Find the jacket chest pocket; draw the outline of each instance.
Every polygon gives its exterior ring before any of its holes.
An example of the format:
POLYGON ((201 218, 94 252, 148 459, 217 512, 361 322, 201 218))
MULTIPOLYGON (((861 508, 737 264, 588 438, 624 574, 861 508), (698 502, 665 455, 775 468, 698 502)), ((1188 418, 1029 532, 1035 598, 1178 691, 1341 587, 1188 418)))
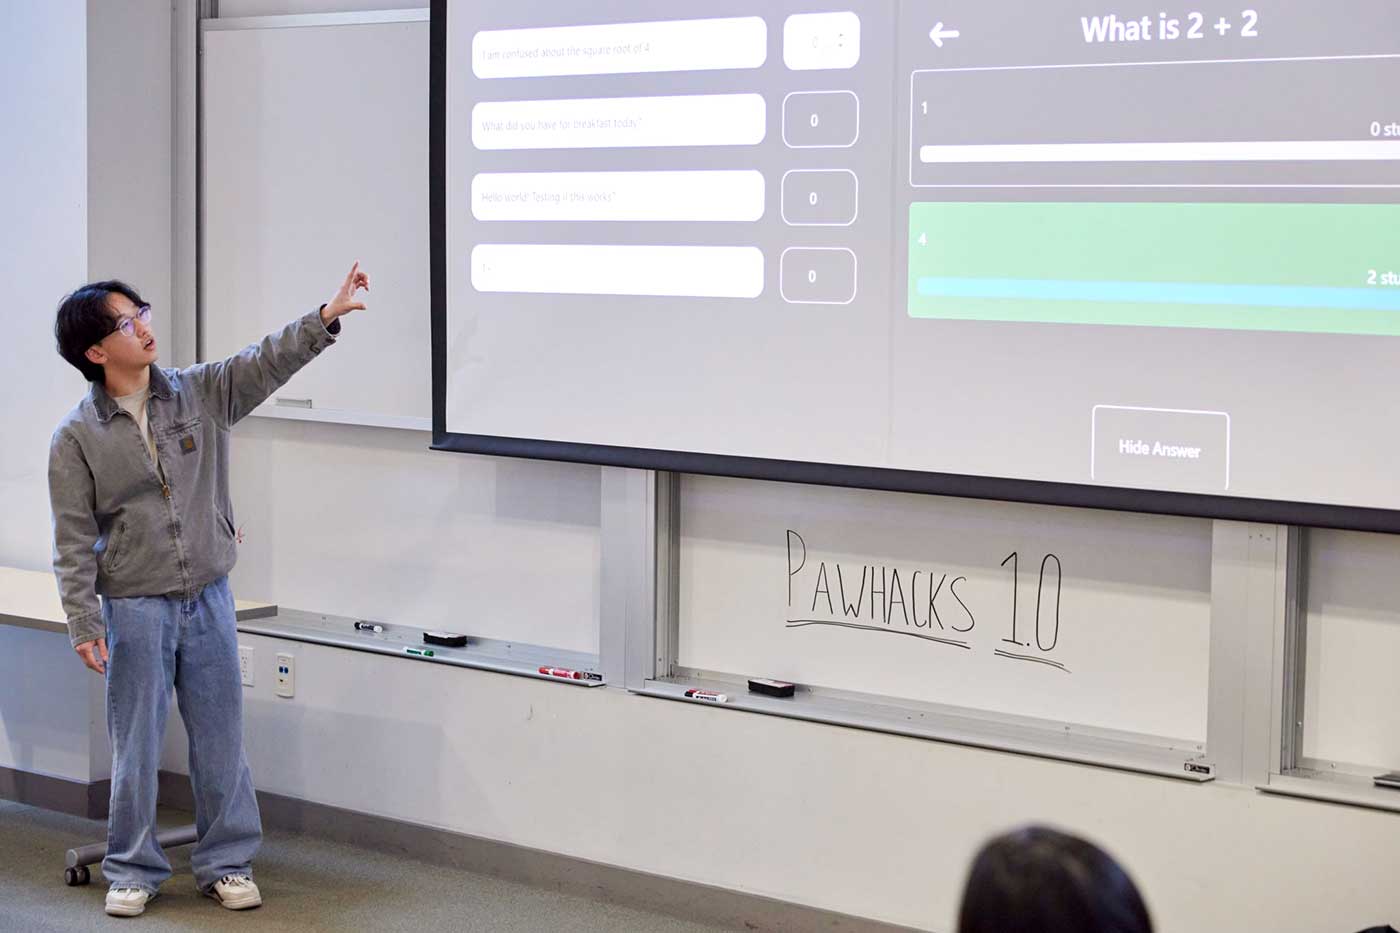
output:
POLYGON ((159 445, 164 466, 176 466, 190 458, 196 459, 204 442, 202 431, 202 418, 195 417, 190 419, 178 420, 158 428, 154 432, 159 445))

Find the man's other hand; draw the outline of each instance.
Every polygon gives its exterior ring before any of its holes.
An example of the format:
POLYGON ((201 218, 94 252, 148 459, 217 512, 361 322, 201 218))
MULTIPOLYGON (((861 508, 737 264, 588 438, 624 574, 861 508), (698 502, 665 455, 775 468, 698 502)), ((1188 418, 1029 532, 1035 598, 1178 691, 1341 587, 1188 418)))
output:
POLYGON ((105 673, 105 664, 109 658, 105 638, 100 638, 93 641, 86 642, 76 646, 75 650, 80 656, 87 667, 100 674, 105 673))

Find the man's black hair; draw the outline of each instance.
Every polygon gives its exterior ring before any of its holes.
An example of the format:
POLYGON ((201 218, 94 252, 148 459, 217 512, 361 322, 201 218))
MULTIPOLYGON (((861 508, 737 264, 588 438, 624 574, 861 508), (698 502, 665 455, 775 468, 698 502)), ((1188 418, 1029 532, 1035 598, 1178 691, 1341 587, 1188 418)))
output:
POLYGON ((64 298, 58 307, 54 331, 59 354, 82 373, 89 382, 100 383, 105 379, 104 367, 87 359, 86 350, 112 333, 115 317, 108 304, 110 294, 120 294, 138 306, 146 304, 133 287, 119 280, 106 280, 83 285, 64 298))
POLYGON ((958 933, 1005 933, 1009 931, 1036 931, 1040 933, 1152 933, 1150 917, 1141 896, 1126 872, 1105 851, 1082 839, 1044 827, 1028 827, 999 836, 985 845, 974 861, 965 890, 958 925, 958 933))

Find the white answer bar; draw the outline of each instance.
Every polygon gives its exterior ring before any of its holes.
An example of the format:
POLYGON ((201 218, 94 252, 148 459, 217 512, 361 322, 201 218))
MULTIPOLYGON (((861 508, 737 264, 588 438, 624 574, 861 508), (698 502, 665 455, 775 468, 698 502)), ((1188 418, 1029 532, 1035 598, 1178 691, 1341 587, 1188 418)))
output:
POLYGON ((919 148, 920 162, 927 163, 1176 162, 1289 161, 1367 161, 1400 159, 1400 141, 1367 141, 1305 141, 1122 143, 923 145, 919 148))
POLYGON ((765 186, 763 175, 757 170, 699 170, 691 171, 648 171, 481 173, 471 179, 472 215, 480 221, 758 221, 764 214, 765 186))
POLYGON ((766 106, 763 96, 756 93, 702 95, 563 99, 478 102, 472 109, 472 143, 477 149, 495 150, 755 145, 763 141, 766 131, 766 106))
POLYGON ((472 39, 472 66, 475 76, 481 79, 759 68, 767 57, 767 27, 761 16, 738 17, 478 31, 472 39))
POLYGON ((472 287, 481 292, 617 295, 724 298, 755 298, 763 292, 764 256, 758 247, 564 244, 479 244, 472 249, 470 261, 472 287))

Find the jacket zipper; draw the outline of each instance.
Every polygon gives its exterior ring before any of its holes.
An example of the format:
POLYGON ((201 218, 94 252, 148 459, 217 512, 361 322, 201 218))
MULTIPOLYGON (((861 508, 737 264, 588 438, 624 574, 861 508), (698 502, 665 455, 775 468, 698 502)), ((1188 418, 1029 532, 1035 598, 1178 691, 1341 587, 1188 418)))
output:
MULTIPOLYGON (((147 457, 147 462, 161 487, 163 497, 166 503, 172 525, 178 525, 178 517, 175 511, 171 490, 152 456, 135 418, 123 409, 118 412, 126 415, 136 429, 138 442, 147 457)), ((189 590, 190 580, 188 568, 179 535, 175 534, 174 541, 180 573, 185 589, 189 590)), ((147 407, 147 417, 150 418, 150 402, 148 398, 147 407)))

